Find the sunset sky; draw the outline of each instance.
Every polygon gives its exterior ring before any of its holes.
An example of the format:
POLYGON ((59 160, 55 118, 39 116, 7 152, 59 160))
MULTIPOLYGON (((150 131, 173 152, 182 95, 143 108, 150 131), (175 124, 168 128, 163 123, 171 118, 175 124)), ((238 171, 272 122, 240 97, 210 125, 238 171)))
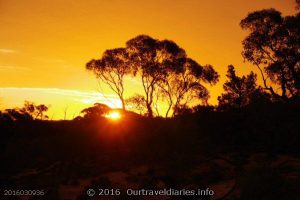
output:
MULTIPOLYGON (((106 49, 124 46, 126 41, 140 34, 146 34, 158 39, 171 39, 184 48, 189 56, 202 64, 212 64, 221 76, 220 82, 210 90, 211 94, 210 103, 216 104, 218 95, 222 92, 222 85, 225 80, 225 73, 229 64, 234 64, 239 74, 248 73, 256 68, 248 63, 244 63, 241 54, 242 47, 241 42, 247 33, 240 28, 239 23, 249 12, 266 8, 276 8, 286 15, 296 13, 294 0, 187 0, 65 0, 0 0, 0 109, 11 107, 21 106, 24 100, 51 105, 48 117, 59 120, 67 109, 68 119, 78 114, 82 108, 89 106, 96 102, 106 103, 113 107, 121 106, 116 97, 107 87, 100 87, 94 75, 85 70, 85 64, 93 58, 99 58, 106 49)), ((137 80, 126 78, 126 97, 130 96, 142 90, 137 80)))

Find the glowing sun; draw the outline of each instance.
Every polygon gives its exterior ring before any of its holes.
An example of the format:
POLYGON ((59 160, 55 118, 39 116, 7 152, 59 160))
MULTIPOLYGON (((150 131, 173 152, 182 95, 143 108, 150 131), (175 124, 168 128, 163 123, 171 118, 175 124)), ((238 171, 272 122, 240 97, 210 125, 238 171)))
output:
POLYGON ((116 111, 113 111, 109 113, 106 115, 106 119, 107 118, 114 120, 117 120, 121 118, 121 114, 120 113, 116 111))

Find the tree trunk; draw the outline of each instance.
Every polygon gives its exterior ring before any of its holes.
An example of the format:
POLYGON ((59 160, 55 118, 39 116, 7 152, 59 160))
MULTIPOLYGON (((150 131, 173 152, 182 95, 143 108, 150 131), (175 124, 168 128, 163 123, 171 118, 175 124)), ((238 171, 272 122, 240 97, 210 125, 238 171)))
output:
POLYGON ((153 111, 151 106, 152 105, 147 103, 148 116, 149 118, 153 118, 153 111))
POLYGON ((120 97, 121 103, 122 103, 122 107, 123 111, 126 111, 126 108, 124 99, 120 97))

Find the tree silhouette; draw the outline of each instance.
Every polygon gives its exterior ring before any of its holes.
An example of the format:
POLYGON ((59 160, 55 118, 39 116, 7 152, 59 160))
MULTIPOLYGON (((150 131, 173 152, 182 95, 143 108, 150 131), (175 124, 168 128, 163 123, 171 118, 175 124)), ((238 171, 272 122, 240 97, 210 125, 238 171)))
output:
POLYGON ((155 94, 159 88, 159 83, 166 79, 169 71, 178 67, 179 61, 186 57, 185 51, 172 41, 166 40, 161 41, 154 39, 149 36, 145 35, 140 35, 126 42, 126 46, 129 52, 130 57, 130 61, 135 68, 135 71, 141 76, 141 80, 143 87, 145 95, 145 102, 147 109, 149 117, 153 117, 153 103, 155 94))
POLYGON ((189 115, 193 113, 193 112, 192 108, 191 108, 186 105, 178 105, 175 109, 174 107, 173 116, 173 117, 180 116, 189 115))
POLYGON ((38 119, 42 120, 44 119, 48 119, 48 116, 44 114, 47 112, 49 108, 45 105, 44 104, 36 105, 35 103, 27 101, 25 101, 24 104, 25 105, 21 108, 5 109, 4 112, 1 113, 2 116, 1 117, 2 119, 15 121, 18 120, 31 120, 38 119))
POLYGON ((153 107, 157 115, 159 115, 158 102, 161 98, 168 102, 168 107, 166 117, 170 114, 171 109, 175 110, 178 106, 187 106, 187 103, 196 98, 206 102, 209 97, 208 91, 201 82, 208 83, 212 85, 217 82, 219 76, 211 65, 202 66, 192 59, 187 57, 186 52, 174 42, 170 40, 158 40, 146 35, 140 35, 126 42, 126 47, 109 50, 105 51, 101 59, 97 60, 91 60, 86 66, 87 69, 93 71, 100 80, 109 86, 111 90, 115 92, 121 100, 123 109, 125 109, 124 90, 124 78, 126 75, 139 76, 143 87, 144 98, 132 99, 134 104, 138 103, 140 108, 145 105, 148 117, 153 117, 153 107), (140 100, 145 101, 142 105, 140 100))
POLYGON ((187 57, 184 61, 183 65, 179 65, 181 68, 174 70, 169 72, 166 79, 164 79, 160 85, 162 90, 162 94, 166 97, 168 104, 168 108, 166 114, 167 118, 169 113, 172 107, 173 109, 173 117, 180 108, 186 108, 189 102, 190 102, 194 99, 200 99, 206 104, 209 97, 209 93, 205 86, 201 83, 203 82, 213 84, 217 83, 219 76, 217 72, 213 68, 211 65, 202 66, 195 61, 187 57))
POLYGON ((167 118, 172 107, 174 110, 182 104, 185 105, 195 97, 203 99, 208 99, 208 91, 200 82, 202 81, 214 84, 218 81, 218 75, 210 65, 204 66, 199 65, 197 62, 187 57, 186 52, 174 42, 169 40, 161 40, 154 39, 146 35, 140 35, 130 40, 125 44, 129 52, 130 61, 135 68, 135 72, 141 76, 143 88, 144 88, 145 97, 144 97, 149 116, 153 117, 153 110, 152 110, 156 95, 160 95, 168 102, 168 106, 166 114, 167 118))
POLYGON ((91 71, 95 73, 95 74, 103 83, 107 84, 112 91, 117 94, 122 104, 122 108, 125 110, 124 90, 124 76, 132 72, 129 64, 128 63, 128 56, 127 52, 125 48, 115 48, 117 49, 106 50, 102 56, 102 58, 97 60, 94 59, 87 63, 86 68, 91 71))
POLYGON ((17 121, 21 120, 22 121, 31 120, 35 119, 28 113, 21 112, 18 108, 14 108, 12 109, 5 109, 1 116, 2 120, 17 121))
POLYGON ((135 110, 133 111, 138 111, 140 115, 145 114, 145 113, 147 109, 145 103, 145 101, 144 96, 137 94, 127 99, 126 100, 126 104, 129 108, 130 109, 135 110))
POLYGON ((36 114, 35 118, 37 119, 38 118, 43 119, 45 118, 43 117, 48 118, 48 116, 43 114, 48 111, 48 107, 43 104, 39 104, 41 105, 38 105, 34 108, 36 108, 36 114))
POLYGON ((96 119, 102 117, 110 111, 111 109, 110 107, 104 104, 99 103, 95 103, 94 106, 87 108, 84 109, 80 112, 84 115, 83 117, 87 119, 96 119))
POLYGON ((250 31, 250 34, 243 40, 243 50, 242 54, 244 58, 257 66, 261 73, 264 83, 264 89, 268 90, 272 95, 278 99, 286 100, 300 98, 300 72, 299 67, 300 51, 299 47, 300 43, 300 17, 299 13, 293 16, 282 17, 279 11, 272 9, 256 11, 249 14, 246 18, 242 20, 240 24, 243 29, 250 31), (280 86, 280 91, 274 90, 272 86, 266 82, 269 78, 273 84, 280 86))
POLYGON ((228 67, 227 75, 226 75, 229 80, 225 82, 223 86, 225 93, 218 97, 219 105, 220 109, 231 108, 241 108, 246 106, 253 102, 255 102, 258 98, 262 97, 266 99, 267 99, 267 94, 263 93, 263 88, 259 86, 256 85, 257 75, 252 72, 249 75, 240 77, 236 75, 235 71, 234 66, 230 65, 228 67))

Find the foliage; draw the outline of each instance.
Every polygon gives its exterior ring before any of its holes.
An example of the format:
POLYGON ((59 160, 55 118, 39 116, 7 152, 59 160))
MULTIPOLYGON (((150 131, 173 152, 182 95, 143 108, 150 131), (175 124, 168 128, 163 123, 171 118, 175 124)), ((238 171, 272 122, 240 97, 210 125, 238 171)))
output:
POLYGON ((144 96, 137 94, 127 99, 126 100, 126 104, 129 108, 130 110, 132 109, 133 111, 137 111, 140 115, 144 115, 145 114, 147 109, 146 106, 144 96))
POLYGON ((219 76, 217 72, 213 68, 211 65, 202 66, 195 61, 189 58, 187 58, 182 66, 179 73, 177 71, 168 73, 167 78, 163 80, 160 86, 162 93, 166 98, 169 106, 166 115, 167 118, 172 107, 173 109, 173 116, 177 114, 175 113, 182 108, 188 107, 190 102, 193 102, 193 100, 198 99, 202 100, 203 104, 206 105, 208 104, 209 92, 206 87, 201 82, 208 83, 212 85, 217 83, 219 76))
POLYGON ((121 101, 123 109, 125 109, 124 90, 125 90, 124 85, 124 76, 127 74, 131 73, 131 70, 130 65, 128 62, 128 54, 125 48, 115 48, 117 49, 106 50, 103 54, 101 58, 101 59, 96 60, 94 59, 87 63, 86 68, 91 71, 94 72, 97 77, 98 78, 104 83, 108 85, 113 92, 117 94, 121 101))
POLYGON ((21 108, 5 109, 3 113, 2 111, 0 114, 0 118, 3 120, 9 120, 13 121, 20 120, 31 120, 38 119, 42 120, 44 119, 48 119, 48 116, 44 114, 48 111, 49 108, 46 105, 42 104, 36 105, 35 103, 27 101, 25 101, 24 104, 25 105, 21 108))
POLYGON ((168 102, 168 108, 166 114, 167 118, 172 107, 174 110, 181 106, 185 105, 196 98, 207 99, 209 95, 207 90, 201 83, 201 81, 215 84, 218 80, 218 75, 211 65, 202 66, 192 59, 187 57, 186 52, 174 42, 170 40, 160 40, 154 39, 146 35, 140 35, 128 41, 126 45, 129 50, 130 59, 133 63, 132 66, 135 66, 137 74, 141 75, 141 79, 144 90, 144 96, 146 107, 148 111, 148 115, 152 118, 153 114, 152 108, 154 103, 154 100, 160 96, 168 102))
POLYGON ((227 75, 226 75, 229 80, 225 82, 223 86, 225 93, 218 97, 219 105, 220 109, 229 108, 241 108, 253 103, 260 101, 264 101, 268 100, 268 95, 264 92, 262 88, 256 84, 257 76, 257 75, 252 72, 249 75, 240 77, 237 76, 235 71, 234 66, 230 65, 228 67, 227 75))
POLYGON ((182 116, 189 115, 193 113, 193 110, 187 106, 185 105, 181 105, 177 107, 176 106, 176 110, 175 108, 174 111, 173 115, 176 116, 182 116))
POLYGON ((268 90, 272 95, 278 99, 285 100, 299 98, 300 96, 300 65, 299 61, 300 57, 300 15, 299 13, 295 15, 283 17, 280 12, 274 9, 266 9, 264 10, 256 11, 249 14, 246 18, 242 20, 240 24, 243 29, 250 31, 249 35, 244 39, 243 44, 244 49, 242 53, 244 58, 257 66, 261 73, 264 83, 264 89, 268 90), (277 92, 271 85, 266 82, 270 79, 272 83, 280 86, 281 93, 277 92))
POLYGON ((97 60, 93 60, 87 63, 86 68, 94 72, 100 80, 108 85, 119 97, 122 103, 123 109, 125 109, 124 90, 124 79, 125 75, 139 76, 143 87, 144 97, 138 100, 143 100, 149 117, 153 117, 153 106, 159 116, 159 113, 156 104, 160 97, 167 101, 169 106, 166 115, 167 116, 171 110, 181 105, 185 105, 190 101, 197 99, 201 99, 206 102, 209 96, 208 91, 202 84, 203 81, 212 85, 217 82, 219 76, 211 65, 202 66, 192 59, 187 57, 186 52, 174 42, 170 40, 158 40, 146 35, 140 35, 126 42, 126 47, 109 50, 105 51, 101 59, 97 60))
POLYGON ((111 110, 111 108, 104 104, 99 103, 95 103, 94 106, 87 108, 84 109, 80 112, 85 116, 82 116, 86 119, 95 119, 99 118, 98 119, 102 117, 106 114, 111 110))
MULTIPOLYGON (((236 180, 237 185, 232 194, 237 195, 237 199, 274 199, 271 191, 276 190, 275 194, 290 200, 299 198, 299 157, 298 159, 300 140, 298 126, 300 122, 299 115, 300 108, 299 104, 279 103, 273 103, 260 109, 242 109, 238 112, 230 110, 222 112, 209 108, 198 107, 197 112, 180 117, 170 119, 154 118, 156 119, 130 117, 117 123, 112 123, 108 120, 101 118, 96 123, 92 120, 70 121, 45 121, 35 120, 23 122, 19 121, 15 123, 0 122, 0 155, 2 159, 0 177, 5 187, 15 187, 26 188, 31 186, 44 187, 48 198, 48 188, 63 194, 58 186, 66 186, 74 191, 78 188, 77 193, 86 193, 82 184, 92 182, 91 179, 97 179, 103 176, 115 177, 124 174, 124 188, 128 188, 127 177, 135 178, 137 188, 153 182, 153 187, 160 186, 173 188, 196 187, 219 186, 214 189, 216 193, 221 194, 231 189, 226 182, 236 180), (266 162, 270 168, 251 172, 253 167, 277 156, 281 156, 273 162, 266 162), (250 159, 251 155, 268 155, 259 159, 250 159), (282 165, 279 170, 271 171, 274 164, 282 165), (144 175, 144 167, 153 169, 144 175), (73 186, 71 182, 78 182, 80 186, 73 186), (228 159, 232 164, 224 163, 228 159)), ((111 181, 111 187, 116 188, 120 186, 119 182, 111 181)), ((57 197, 49 197, 49 199, 60 199, 57 197)), ((107 184, 105 180, 101 179, 102 183, 107 184)), ((98 183, 88 188, 95 187, 98 183)))
POLYGON ((153 112, 152 108, 155 94, 159 88, 159 83, 166 79, 169 72, 174 70, 182 65, 182 61, 185 57, 185 51, 172 41, 166 40, 161 41, 154 39, 149 36, 145 35, 140 35, 132 39, 127 42, 126 45, 130 53, 130 59, 137 72, 140 76, 144 91, 144 95, 145 103, 147 108, 148 114, 151 118, 153 116, 153 112))

